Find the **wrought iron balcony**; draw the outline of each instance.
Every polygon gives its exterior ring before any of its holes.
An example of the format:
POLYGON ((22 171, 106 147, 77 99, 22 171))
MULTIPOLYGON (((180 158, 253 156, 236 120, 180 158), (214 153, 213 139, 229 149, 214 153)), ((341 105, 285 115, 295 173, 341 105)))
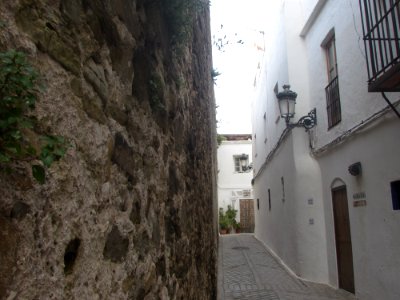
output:
POLYGON ((368 88, 370 92, 400 91, 400 0, 359 0, 362 20, 363 32, 369 80, 368 83, 368 88))
POLYGON ((327 103, 328 128, 329 129, 336 125, 337 124, 341 121, 341 107, 340 102, 339 85, 338 76, 336 76, 328 85, 325 89, 326 93, 327 103))

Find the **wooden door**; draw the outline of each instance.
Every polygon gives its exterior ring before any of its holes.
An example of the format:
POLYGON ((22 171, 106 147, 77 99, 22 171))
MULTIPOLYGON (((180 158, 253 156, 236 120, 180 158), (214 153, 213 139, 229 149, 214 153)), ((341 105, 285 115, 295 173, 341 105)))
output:
POLYGON ((241 232, 253 233, 255 224, 254 217, 254 200, 252 199, 241 199, 240 202, 240 216, 241 232))
POLYGON ((353 259, 351 238, 347 194, 346 187, 344 186, 332 190, 332 192, 335 232, 336 244, 337 260, 339 283, 339 287, 352 293, 355 293, 354 282, 353 259))

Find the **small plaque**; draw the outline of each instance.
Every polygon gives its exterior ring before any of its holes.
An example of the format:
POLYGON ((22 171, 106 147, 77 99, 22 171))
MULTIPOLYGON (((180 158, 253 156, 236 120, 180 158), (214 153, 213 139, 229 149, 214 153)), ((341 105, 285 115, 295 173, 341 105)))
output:
POLYGON ((309 220, 309 225, 314 225, 314 220, 315 219, 311 218, 309 220))
POLYGON ((357 192, 359 193, 354 193, 353 195, 353 199, 355 200, 366 199, 366 193, 364 192, 357 192))
POLYGON ((309 205, 313 205, 313 200, 311 197, 309 200, 308 198, 308 203, 309 205))
POLYGON ((353 201, 353 206, 356 207, 362 207, 367 205, 367 204, 366 200, 355 200, 357 201, 353 201))

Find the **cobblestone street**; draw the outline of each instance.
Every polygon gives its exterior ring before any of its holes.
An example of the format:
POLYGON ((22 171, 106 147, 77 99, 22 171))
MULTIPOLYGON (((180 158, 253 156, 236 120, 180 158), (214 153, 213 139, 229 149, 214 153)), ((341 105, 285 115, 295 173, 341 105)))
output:
POLYGON ((298 279, 289 274, 253 235, 228 235, 219 237, 219 262, 218 285, 218 300, 245 299, 276 300, 274 299, 289 300, 330 300, 334 299, 353 300, 357 299, 353 295, 342 290, 336 290, 326 285, 307 282, 298 279))

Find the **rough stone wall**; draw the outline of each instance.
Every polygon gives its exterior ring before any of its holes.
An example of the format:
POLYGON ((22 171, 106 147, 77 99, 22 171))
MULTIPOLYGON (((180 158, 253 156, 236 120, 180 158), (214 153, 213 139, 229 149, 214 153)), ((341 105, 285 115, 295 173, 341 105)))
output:
POLYGON ((64 158, 53 164, 47 172, 46 184, 42 185, 33 180, 28 163, 17 163, 12 174, 0 173, 0 299, 214 299, 216 294, 216 223, 213 210, 215 206, 215 124, 208 6, 197 7, 189 28, 194 31, 180 48, 173 43, 175 29, 165 12, 168 0, 0 0, 0 51, 15 49, 26 52, 30 61, 39 71, 44 88, 40 94, 35 110, 39 125, 38 132, 65 136, 71 144, 64 158))

